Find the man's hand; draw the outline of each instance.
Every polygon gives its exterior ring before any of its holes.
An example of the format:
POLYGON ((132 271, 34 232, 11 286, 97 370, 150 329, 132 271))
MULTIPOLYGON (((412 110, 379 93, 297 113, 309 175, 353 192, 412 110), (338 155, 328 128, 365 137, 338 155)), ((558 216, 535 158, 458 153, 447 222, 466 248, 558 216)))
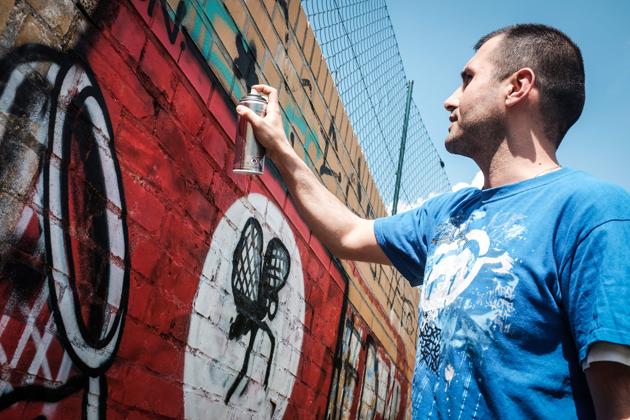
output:
POLYGON ((256 114, 250 109, 241 105, 237 106, 236 112, 251 123, 256 139, 264 146, 268 155, 275 163, 278 156, 293 150, 287 140, 282 121, 282 116, 279 107, 277 90, 267 85, 255 85, 251 88, 268 96, 268 102, 265 116, 261 117, 256 114))

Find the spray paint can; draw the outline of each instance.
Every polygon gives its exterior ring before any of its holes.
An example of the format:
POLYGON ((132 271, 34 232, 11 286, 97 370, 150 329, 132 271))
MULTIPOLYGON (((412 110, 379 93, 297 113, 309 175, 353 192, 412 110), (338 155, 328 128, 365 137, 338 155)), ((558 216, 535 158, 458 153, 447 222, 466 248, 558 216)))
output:
MULTIPOLYGON (((264 166, 265 149, 257 141, 254 136, 252 126, 246 119, 239 115, 237 121, 237 131, 234 163, 233 167, 233 171, 237 173, 256 174, 263 174, 264 166)), ((239 105, 246 106, 259 116, 264 117, 267 104, 267 100, 260 95, 256 90, 252 89, 250 93, 239 101, 239 105)))

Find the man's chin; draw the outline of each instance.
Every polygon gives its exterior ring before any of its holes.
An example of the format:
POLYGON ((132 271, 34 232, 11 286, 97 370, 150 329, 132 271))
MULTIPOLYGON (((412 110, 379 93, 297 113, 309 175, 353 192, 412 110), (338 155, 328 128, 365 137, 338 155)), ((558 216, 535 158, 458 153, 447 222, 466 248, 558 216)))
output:
POLYGON ((454 137, 449 134, 445 140, 445 148, 449 153, 459 155, 468 156, 466 145, 464 139, 461 137, 454 137))

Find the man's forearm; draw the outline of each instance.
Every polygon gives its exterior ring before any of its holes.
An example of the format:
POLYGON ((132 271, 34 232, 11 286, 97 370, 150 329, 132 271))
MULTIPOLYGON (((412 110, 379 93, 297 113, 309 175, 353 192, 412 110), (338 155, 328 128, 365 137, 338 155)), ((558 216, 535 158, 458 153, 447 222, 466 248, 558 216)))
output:
POLYGON ((388 259, 376 241, 373 229, 373 222, 359 217, 342 204, 337 197, 325 188, 295 152, 287 140, 279 107, 277 89, 264 85, 254 85, 253 88, 268 95, 269 100, 265 117, 262 118, 243 106, 237 106, 237 112, 251 123, 257 139, 267 150, 269 156, 276 164, 302 216, 315 235, 338 257, 388 264, 388 259))
POLYGON ((290 146, 283 149, 271 157, 278 168, 300 213, 315 235, 336 255, 343 257, 347 257, 343 241, 351 230, 354 224, 365 222, 350 210, 332 193, 323 185, 306 164, 290 146))

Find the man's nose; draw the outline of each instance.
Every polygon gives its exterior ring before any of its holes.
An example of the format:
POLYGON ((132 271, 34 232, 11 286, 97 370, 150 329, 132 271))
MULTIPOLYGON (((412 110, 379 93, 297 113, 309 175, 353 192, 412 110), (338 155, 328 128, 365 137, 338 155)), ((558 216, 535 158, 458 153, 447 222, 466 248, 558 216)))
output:
POLYGON ((459 106, 459 97, 460 89, 462 89, 458 87, 444 102, 444 107, 447 111, 451 112, 459 106))

